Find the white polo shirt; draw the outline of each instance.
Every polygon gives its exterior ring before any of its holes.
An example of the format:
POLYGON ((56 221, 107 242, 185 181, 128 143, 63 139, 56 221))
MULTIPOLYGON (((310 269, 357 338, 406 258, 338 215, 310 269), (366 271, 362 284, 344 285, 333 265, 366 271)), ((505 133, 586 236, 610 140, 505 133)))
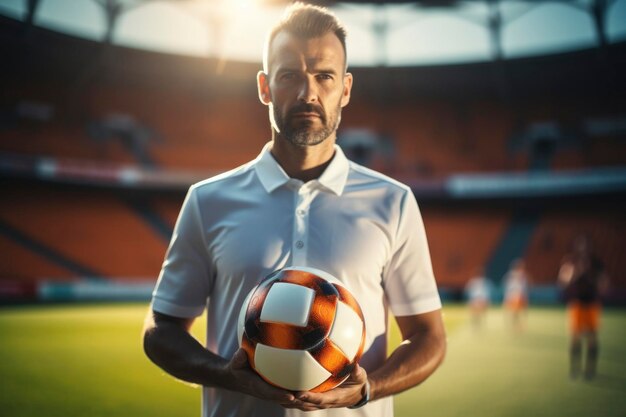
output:
MULTIPOLYGON (((152 308, 157 312, 187 318, 199 316, 207 308, 207 349, 229 359, 238 348, 236 323, 243 299, 255 285, 272 271, 288 266, 309 266, 329 272, 349 288, 361 305, 366 321, 366 342, 361 364, 369 373, 380 366, 387 356, 387 329, 388 309, 396 316, 414 315, 439 309, 441 305, 434 277, 422 219, 412 192, 407 186, 348 160, 336 145, 334 158, 319 179, 306 182, 289 178, 270 153, 267 144, 259 156, 244 166, 193 185, 184 201, 153 296, 152 308)), ((328 417, 349 416, 387 417, 394 415, 392 397, 377 400, 357 410, 337 409, 308 413, 285 409, 275 404, 222 389, 204 388, 202 416, 207 417, 263 417, 286 416, 328 417)))

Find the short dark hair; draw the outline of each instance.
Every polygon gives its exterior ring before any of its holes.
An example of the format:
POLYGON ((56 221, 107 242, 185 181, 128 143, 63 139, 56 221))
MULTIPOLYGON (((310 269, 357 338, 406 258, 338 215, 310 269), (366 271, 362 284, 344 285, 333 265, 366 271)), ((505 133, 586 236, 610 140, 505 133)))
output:
POLYGON ((271 30, 265 44, 263 59, 264 70, 267 72, 268 68, 269 52, 270 46, 277 34, 284 31, 290 34, 306 39, 320 37, 328 33, 334 33, 341 43, 344 51, 344 58, 347 66, 347 61, 346 40, 347 32, 345 28, 331 11, 326 8, 314 5, 297 2, 287 8, 282 18, 271 30))

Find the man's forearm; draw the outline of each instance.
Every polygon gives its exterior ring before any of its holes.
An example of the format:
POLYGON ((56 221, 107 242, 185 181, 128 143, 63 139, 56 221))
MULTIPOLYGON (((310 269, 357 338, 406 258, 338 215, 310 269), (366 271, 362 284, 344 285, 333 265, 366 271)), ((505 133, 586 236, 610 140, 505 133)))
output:
POLYGON ((297 407, 302 403, 297 401, 291 392, 270 385, 263 380, 249 368, 245 352, 241 348, 229 359, 224 358, 204 348, 189 332, 192 320, 178 319, 151 312, 147 317, 143 335, 144 347, 147 356, 157 365, 171 375, 184 381, 202 385, 223 388, 281 404, 287 407, 297 407))
POLYGON ((429 377, 437 368, 443 360, 446 350, 445 332, 441 329, 435 329, 417 333, 401 344, 389 357, 381 367, 368 374, 371 387, 371 399, 373 400, 402 392, 419 384, 429 377))
POLYGON ((206 349, 182 327, 172 323, 165 322, 146 328, 144 335, 144 349, 148 357, 158 366, 173 376, 184 381, 207 386, 213 386, 222 385, 227 382, 225 369, 229 361, 206 349))

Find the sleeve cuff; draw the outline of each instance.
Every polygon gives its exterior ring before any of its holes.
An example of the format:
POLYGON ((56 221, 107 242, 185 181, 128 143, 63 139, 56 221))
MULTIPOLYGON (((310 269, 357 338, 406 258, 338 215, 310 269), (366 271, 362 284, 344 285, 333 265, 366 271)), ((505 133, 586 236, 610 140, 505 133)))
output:
POLYGON ((437 310, 441 309, 442 306, 440 298, 438 294, 429 297, 418 301, 420 302, 412 303, 391 305, 389 306, 394 316, 407 316, 426 313, 437 310))
POLYGON ((154 297, 150 307, 155 311, 163 314, 170 315, 175 317, 184 318, 192 318, 200 316, 204 311, 206 305, 198 306, 182 306, 154 297))

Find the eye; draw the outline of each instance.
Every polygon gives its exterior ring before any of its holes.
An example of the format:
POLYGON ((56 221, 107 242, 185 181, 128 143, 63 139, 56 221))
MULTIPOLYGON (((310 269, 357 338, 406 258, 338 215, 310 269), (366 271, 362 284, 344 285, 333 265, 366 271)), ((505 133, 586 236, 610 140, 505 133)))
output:
POLYGON ((321 73, 316 76, 316 78, 319 80, 326 81, 333 80, 333 76, 331 74, 327 73, 321 73))
POLYGON ((285 72, 280 75, 280 79, 283 81, 288 81, 293 80, 296 78, 296 74, 292 72, 285 72))

